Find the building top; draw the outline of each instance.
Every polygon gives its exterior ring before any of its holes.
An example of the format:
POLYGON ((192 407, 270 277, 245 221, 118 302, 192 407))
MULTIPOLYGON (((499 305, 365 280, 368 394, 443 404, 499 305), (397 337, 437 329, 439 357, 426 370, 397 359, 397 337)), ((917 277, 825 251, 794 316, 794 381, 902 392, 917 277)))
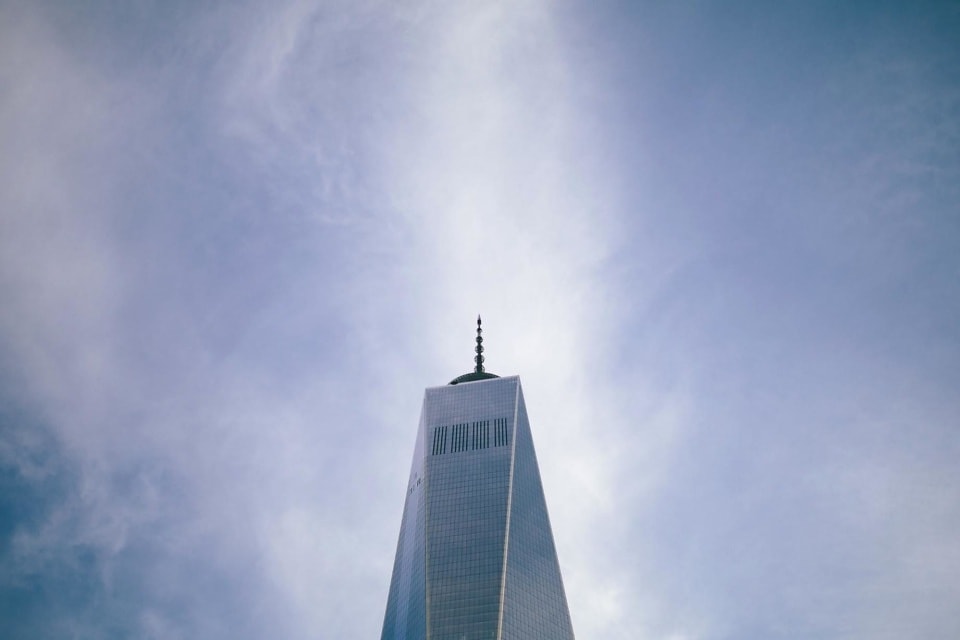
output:
POLYGON ((481 318, 478 314, 477 323, 477 330, 476 345, 475 349, 476 355, 474 359, 475 363, 475 367, 474 371, 459 376, 450 382, 450 386, 465 382, 469 382, 483 380, 487 379, 498 378, 499 376, 485 371, 483 364, 485 359, 482 354, 484 350, 482 344, 483 340, 482 335, 481 318))

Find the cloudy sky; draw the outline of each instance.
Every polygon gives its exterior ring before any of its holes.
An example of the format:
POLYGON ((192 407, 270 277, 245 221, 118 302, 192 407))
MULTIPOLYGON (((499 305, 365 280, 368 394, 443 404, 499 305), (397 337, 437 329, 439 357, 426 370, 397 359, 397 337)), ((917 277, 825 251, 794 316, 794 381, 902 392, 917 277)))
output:
POLYGON ((483 313, 489 371, 522 378, 573 619, 579 640, 851 639, 960 638, 960 7, 954 2, 707 2, 339 0, 0 2, 0 638, 363 639, 379 637, 423 390, 470 370, 475 316, 483 313))

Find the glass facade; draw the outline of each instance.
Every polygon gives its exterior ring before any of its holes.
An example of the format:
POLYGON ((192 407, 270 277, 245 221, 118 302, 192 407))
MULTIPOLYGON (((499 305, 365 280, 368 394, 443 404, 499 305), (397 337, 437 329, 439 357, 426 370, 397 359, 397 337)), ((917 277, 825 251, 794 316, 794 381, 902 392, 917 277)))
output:
POLYGON ((426 389, 412 465, 381 640, 486 640, 531 639, 572 640, 573 635, 519 379, 512 376, 426 389))

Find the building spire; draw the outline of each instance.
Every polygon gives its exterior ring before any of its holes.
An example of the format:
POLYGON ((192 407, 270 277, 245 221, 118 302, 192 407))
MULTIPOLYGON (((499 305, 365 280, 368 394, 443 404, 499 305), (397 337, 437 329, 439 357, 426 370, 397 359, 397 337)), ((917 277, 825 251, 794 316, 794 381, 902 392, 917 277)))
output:
POLYGON ((484 350, 482 344, 483 340, 482 336, 481 319, 480 315, 478 313, 477 324, 476 350, 476 355, 474 359, 476 364, 475 373, 484 373, 484 368, 483 363, 485 359, 482 354, 484 350))
POLYGON ((500 377, 496 375, 485 371, 484 364, 485 359, 483 355, 484 348, 482 344, 483 343, 481 318, 478 314, 477 321, 477 330, 474 363, 475 361, 475 367, 473 371, 462 375, 452 380, 449 384, 454 385, 465 382, 471 382, 490 379, 500 377))

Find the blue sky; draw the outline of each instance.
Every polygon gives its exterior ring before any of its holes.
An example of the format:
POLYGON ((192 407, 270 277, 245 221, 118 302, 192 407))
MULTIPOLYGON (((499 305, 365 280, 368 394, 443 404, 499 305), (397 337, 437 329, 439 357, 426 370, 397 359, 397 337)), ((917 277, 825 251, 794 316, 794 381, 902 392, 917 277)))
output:
POLYGON ((949 2, 407 2, 276 1, 232 3, 0 2, 0 636, 6 638, 370 638, 379 635, 423 388, 444 383, 470 368, 474 316, 484 315, 488 369, 523 381, 575 630, 580 639, 953 638, 960 635, 960 86, 960 7, 949 2))

